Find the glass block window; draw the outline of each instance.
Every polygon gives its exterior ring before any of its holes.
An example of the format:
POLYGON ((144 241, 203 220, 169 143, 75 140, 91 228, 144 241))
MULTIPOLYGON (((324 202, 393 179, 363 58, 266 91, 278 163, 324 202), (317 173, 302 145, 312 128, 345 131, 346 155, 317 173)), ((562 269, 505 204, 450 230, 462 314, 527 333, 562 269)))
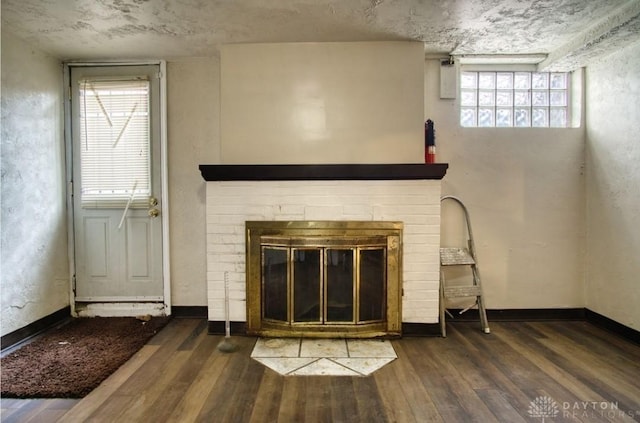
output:
POLYGON ((464 127, 567 127, 569 119, 568 106, 569 74, 518 71, 514 72, 490 71, 462 71, 460 81, 460 124, 464 127))

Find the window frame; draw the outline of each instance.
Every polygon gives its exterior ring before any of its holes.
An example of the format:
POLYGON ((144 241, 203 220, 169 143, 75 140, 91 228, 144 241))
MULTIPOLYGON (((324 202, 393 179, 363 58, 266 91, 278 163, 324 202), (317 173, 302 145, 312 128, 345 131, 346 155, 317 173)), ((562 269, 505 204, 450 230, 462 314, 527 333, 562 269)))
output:
POLYGON ((147 77, 133 76, 101 77, 86 77, 79 81, 80 105, 80 129, 81 145, 87 147, 78 152, 80 159, 82 185, 80 202, 83 208, 119 208, 129 204, 133 208, 146 208, 151 194, 152 182, 151 162, 153 153, 151 142, 151 126, 152 114, 150 81, 147 77), (125 164, 126 168, 135 170, 135 183, 131 185, 130 175, 112 172, 104 172, 103 166, 114 166, 114 159, 125 164), (145 154, 138 155, 130 154, 138 150, 145 154), (125 144, 129 139, 133 145, 125 144), (105 119, 100 118, 101 113, 105 119))
MULTIPOLYGON (((515 129, 566 129, 575 127, 573 112, 575 106, 573 97, 574 93, 574 72, 540 72, 535 65, 498 64, 494 65, 466 64, 459 66, 457 75, 458 79, 458 85, 457 89, 458 99, 457 109, 458 115, 458 124, 461 128, 480 129, 504 129, 508 128, 515 129), (555 73, 562 73, 566 75, 566 88, 564 89, 566 96, 566 106, 551 106, 549 98, 548 101, 549 105, 543 106, 546 110, 547 114, 547 126, 533 126, 533 120, 531 115, 528 126, 516 126, 515 117, 515 109, 514 100, 512 94, 512 103, 510 107, 512 111, 511 122, 510 126, 501 126, 497 125, 497 120, 494 112, 493 126, 479 126, 479 102, 478 95, 480 91, 479 85, 475 87, 476 99, 476 104, 473 108, 475 113, 475 125, 469 126, 462 124, 462 113, 465 107, 472 108, 472 106, 463 106, 462 101, 462 76, 463 72, 475 72, 479 74, 481 72, 506 73, 513 73, 526 72, 531 74, 538 73, 554 74, 555 73), (550 126, 550 111, 555 107, 565 108, 566 112, 566 121, 565 126, 550 126)), ((499 108, 496 104, 495 99, 498 89, 494 86, 493 90, 494 96, 494 103, 492 107, 495 112, 499 108)), ((532 112, 534 107, 530 100, 529 110, 532 112)), ((550 85, 545 91, 550 94, 552 91, 550 85)), ((513 94, 516 88, 511 88, 513 94)), ((531 93, 533 88, 527 89, 531 93)))

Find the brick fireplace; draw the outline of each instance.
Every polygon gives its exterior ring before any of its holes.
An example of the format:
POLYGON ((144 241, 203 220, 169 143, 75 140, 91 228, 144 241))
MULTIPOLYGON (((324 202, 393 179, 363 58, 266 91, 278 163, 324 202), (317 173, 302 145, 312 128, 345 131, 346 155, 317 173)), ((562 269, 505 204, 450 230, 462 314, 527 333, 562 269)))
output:
POLYGON ((399 283, 401 323, 433 324, 438 322, 438 306, 441 180, 448 166, 444 164, 394 164, 388 165, 201 165, 200 170, 206 182, 207 279, 208 317, 211 329, 224 320, 224 295, 225 279, 229 285, 230 299, 230 319, 245 332, 250 314, 248 298, 246 222, 292 221, 381 222, 388 221, 401 222, 403 226, 401 279, 399 283))

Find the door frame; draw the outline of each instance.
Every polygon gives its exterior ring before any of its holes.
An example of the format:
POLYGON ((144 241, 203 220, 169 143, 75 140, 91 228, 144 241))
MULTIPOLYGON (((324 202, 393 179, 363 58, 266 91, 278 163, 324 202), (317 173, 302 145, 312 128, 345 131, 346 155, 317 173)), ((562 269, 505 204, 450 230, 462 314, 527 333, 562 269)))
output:
POLYGON ((166 60, 130 61, 124 61, 68 61, 63 63, 64 105, 64 130, 66 167, 65 172, 66 183, 68 256, 71 278, 69 286, 69 298, 72 317, 77 317, 81 315, 92 316, 119 316, 128 315, 135 316, 143 314, 171 315, 170 249, 169 232, 168 160, 167 135, 167 103, 166 60), (105 307, 100 307, 100 303, 96 303, 93 310, 79 312, 75 298, 76 273, 75 252, 75 238, 73 188, 73 154, 71 96, 71 68, 84 67, 145 66, 143 65, 158 65, 160 70, 160 159, 161 190, 163 201, 163 210, 160 216, 162 220, 162 262, 163 298, 162 307, 158 307, 158 303, 153 303, 151 307, 145 307, 145 303, 104 303, 105 307))

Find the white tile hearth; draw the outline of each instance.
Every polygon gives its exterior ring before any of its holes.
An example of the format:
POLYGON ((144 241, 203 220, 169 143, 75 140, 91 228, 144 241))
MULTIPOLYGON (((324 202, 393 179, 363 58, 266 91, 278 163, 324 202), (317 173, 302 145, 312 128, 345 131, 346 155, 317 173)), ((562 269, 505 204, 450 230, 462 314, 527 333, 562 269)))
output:
POLYGON ((303 339, 301 343, 300 352, 300 357, 349 357, 346 339, 303 339))
POLYGON ((396 354, 390 342, 386 340, 328 339, 273 338, 273 339, 259 338, 250 357, 262 364, 283 375, 296 376, 312 376, 316 375, 339 376, 366 376, 397 358, 396 354))

